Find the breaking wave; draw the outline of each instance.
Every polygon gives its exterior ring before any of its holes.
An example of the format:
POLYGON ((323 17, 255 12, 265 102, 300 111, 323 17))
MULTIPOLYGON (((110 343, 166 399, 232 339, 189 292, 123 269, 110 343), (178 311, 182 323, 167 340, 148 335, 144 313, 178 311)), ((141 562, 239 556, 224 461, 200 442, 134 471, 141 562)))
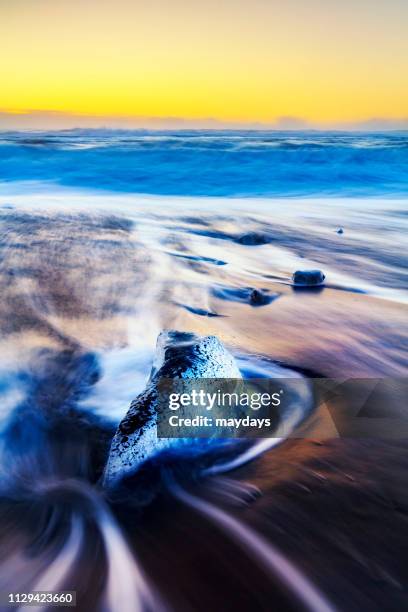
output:
POLYGON ((370 134, 334 132, 180 131, 164 132, 113 130, 69 130, 56 132, 4 132, 0 134, 0 159, 3 181, 52 181, 66 186, 151 194, 204 196, 271 196, 338 195, 342 196, 401 194, 408 194, 408 135, 404 132, 374 133, 370 134))

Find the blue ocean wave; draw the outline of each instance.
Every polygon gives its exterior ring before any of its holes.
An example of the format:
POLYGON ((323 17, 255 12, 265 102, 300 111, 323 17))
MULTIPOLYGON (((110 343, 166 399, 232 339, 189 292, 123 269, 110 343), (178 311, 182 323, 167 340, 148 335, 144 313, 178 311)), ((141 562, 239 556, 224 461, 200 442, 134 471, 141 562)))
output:
POLYGON ((264 197, 269 196, 303 196, 314 195, 351 196, 408 195, 408 132, 370 133, 318 132, 196 131, 78 130, 51 132, 0 132, 0 181, 52 181, 62 185, 114 191, 164 195, 264 197))

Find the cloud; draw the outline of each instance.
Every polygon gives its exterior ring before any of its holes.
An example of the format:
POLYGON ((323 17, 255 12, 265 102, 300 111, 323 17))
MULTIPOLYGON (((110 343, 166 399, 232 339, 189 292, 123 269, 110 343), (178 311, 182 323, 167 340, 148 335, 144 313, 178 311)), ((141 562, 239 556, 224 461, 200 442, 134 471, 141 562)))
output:
POLYGON ((288 130, 297 129, 299 130, 306 129, 313 127, 310 123, 303 119, 298 117, 288 116, 280 117, 276 120, 275 125, 276 129, 288 130))
POLYGON ((404 130, 408 130, 408 117, 406 118, 395 119, 379 118, 374 118, 362 121, 349 122, 338 123, 338 129, 370 131, 404 130))
POLYGON ((331 122, 321 123, 308 121, 300 117, 287 116, 278 118, 272 122, 225 121, 214 118, 206 118, 196 119, 173 117, 101 116, 84 115, 50 110, 33 110, 17 111, 6 109, 0 109, 0 130, 50 130, 82 128, 135 129, 179 130, 184 129, 223 129, 290 130, 325 129, 358 131, 408 130, 408 117, 398 119, 374 118, 363 121, 339 122, 331 122))

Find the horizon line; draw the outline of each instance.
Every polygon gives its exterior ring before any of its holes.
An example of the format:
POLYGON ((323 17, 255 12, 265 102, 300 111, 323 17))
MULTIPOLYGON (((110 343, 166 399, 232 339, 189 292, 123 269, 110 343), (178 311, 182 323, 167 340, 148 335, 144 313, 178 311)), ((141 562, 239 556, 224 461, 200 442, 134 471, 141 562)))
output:
POLYGON ((168 116, 108 115, 97 115, 78 113, 69 111, 28 109, 22 110, 0 108, 0 131, 17 130, 71 130, 75 129, 148 130, 160 131, 197 129, 210 131, 219 130, 233 131, 237 130, 260 131, 399 131, 408 130, 408 116, 399 118, 373 117, 365 119, 347 120, 316 121, 294 116, 281 116, 270 121, 221 119, 214 117, 203 117, 199 118, 168 116))

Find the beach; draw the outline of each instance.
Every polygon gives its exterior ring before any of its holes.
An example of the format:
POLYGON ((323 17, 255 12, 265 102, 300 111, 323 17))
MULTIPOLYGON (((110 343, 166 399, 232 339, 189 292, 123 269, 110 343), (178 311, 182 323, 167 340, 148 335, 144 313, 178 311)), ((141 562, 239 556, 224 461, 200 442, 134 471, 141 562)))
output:
MULTIPOLYGON (((72 569, 68 566, 66 585, 74 585, 81 597, 80 610, 95 609, 104 590, 109 560, 86 503, 77 507, 65 491, 59 495, 84 520, 82 535, 72 536, 69 510, 57 509, 58 495, 49 502, 20 495, 29 477, 38 483, 57 478, 77 478, 96 491, 103 505, 110 506, 99 485, 113 433, 137 394, 144 390, 153 362, 157 337, 163 329, 217 336, 234 357, 244 378, 274 378, 282 369, 308 378, 357 379, 404 378, 407 373, 407 265, 405 239, 408 219, 403 182, 393 189, 391 171, 366 192, 356 179, 346 180, 344 170, 331 170, 343 179, 326 190, 306 164, 297 194, 281 187, 281 194, 270 193, 266 178, 250 191, 259 169, 255 151, 249 180, 238 189, 225 168, 225 194, 216 180, 206 190, 187 166, 181 166, 180 175, 191 179, 176 195, 174 183, 164 183, 154 191, 150 165, 139 193, 118 187, 122 170, 107 173, 105 187, 96 182, 101 165, 81 166, 82 179, 61 169, 61 182, 40 173, 76 153, 100 155, 111 145, 98 134, 54 150, 52 143, 13 144, 16 156, 38 156, 37 176, 15 176, 0 184, 0 377, 0 422, 2 458, 1 545, 9 564, 3 587, 19 588, 12 574, 17 567, 25 575, 22 586, 33 586, 50 560, 59 558, 71 532, 72 569), (306 288, 293 284, 295 271, 316 269, 325 273, 323 286, 306 288), (49 512, 53 515, 53 531, 47 537, 40 526, 49 512), (52 451, 45 466, 39 439, 52 451), (22 551, 32 545, 31 557, 22 551)), ((271 542, 316 587, 331 610, 402 610, 407 580, 406 547, 408 501, 405 491, 407 456, 405 439, 360 439, 318 434, 312 431, 306 436, 284 442, 224 478, 238 482, 234 503, 227 499, 225 481, 197 482, 193 494, 219 506, 271 542), (244 487, 250 482, 260 494, 244 487)), ((112 520, 126 545, 115 535, 110 543, 114 575, 119 576, 129 555, 135 556, 143 574, 171 610, 206 610, 222 598, 225 609, 278 609, 299 609, 299 601, 271 570, 222 527, 163 490, 147 509, 128 500, 111 503, 112 520)), ((247 147, 266 148, 265 142, 240 135, 247 147)), ((360 171, 375 174, 379 163, 377 158, 360 171)), ((352 157, 347 144, 341 163, 347 165, 352 157)), ((126 609, 126 591, 118 599, 120 612, 126 609)), ((396 147, 373 140, 366 147, 396 147)), ((360 141, 353 152, 360 156, 360 141)))

